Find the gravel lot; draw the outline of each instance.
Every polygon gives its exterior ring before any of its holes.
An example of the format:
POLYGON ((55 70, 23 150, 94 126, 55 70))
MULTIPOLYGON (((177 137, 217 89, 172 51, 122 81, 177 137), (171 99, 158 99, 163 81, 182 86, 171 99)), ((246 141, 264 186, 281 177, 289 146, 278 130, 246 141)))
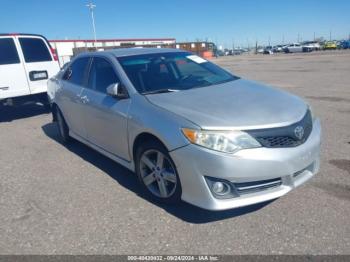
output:
POLYGON ((311 104, 315 114, 321 118, 323 129, 323 138, 321 172, 308 183, 278 200, 262 205, 222 212, 211 212, 202 210, 184 203, 175 207, 167 207, 153 203, 140 193, 135 176, 119 165, 77 142, 67 148, 57 142, 56 125, 51 123, 51 115, 38 105, 28 105, 18 109, 0 107, 0 254, 282 254, 350 254, 350 52, 335 51, 306 54, 274 55, 251 55, 219 58, 213 61, 230 69, 240 76, 273 85, 303 97, 311 104))

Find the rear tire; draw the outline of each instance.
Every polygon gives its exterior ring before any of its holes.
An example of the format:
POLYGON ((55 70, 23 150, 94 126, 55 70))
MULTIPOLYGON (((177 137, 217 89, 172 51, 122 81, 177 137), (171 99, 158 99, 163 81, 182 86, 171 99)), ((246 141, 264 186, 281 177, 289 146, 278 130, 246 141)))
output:
POLYGON ((48 95, 45 93, 41 94, 38 97, 39 102, 44 106, 45 110, 50 111, 51 109, 50 101, 48 95))
POLYGON ((71 138, 69 135, 69 129, 67 124, 63 116, 61 111, 60 111, 58 107, 55 108, 56 111, 57 123, 59 134, 60 139, 62 143, 67 144, 68 144, 71 142, 71 138))
POLYGON ((135 165, 138 178, 142 188, 149 196, 158 202, 169 204, 179 203, 181 200, 182 189, 179 177, 177 173, 176 167, 167 150, 159 141, 147 141, 140 146, 136 151, 135 165))

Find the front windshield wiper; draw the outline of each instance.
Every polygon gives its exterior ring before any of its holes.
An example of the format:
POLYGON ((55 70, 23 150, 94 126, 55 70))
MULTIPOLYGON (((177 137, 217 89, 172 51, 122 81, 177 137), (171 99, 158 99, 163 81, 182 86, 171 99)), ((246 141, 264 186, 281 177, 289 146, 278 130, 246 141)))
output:
POLYGON ((160 90, 147 91, 142 93, 143 95, 156 94, 162 93, 175 92, 179 91, 181 90, 173 89, 158 89, 160 90))

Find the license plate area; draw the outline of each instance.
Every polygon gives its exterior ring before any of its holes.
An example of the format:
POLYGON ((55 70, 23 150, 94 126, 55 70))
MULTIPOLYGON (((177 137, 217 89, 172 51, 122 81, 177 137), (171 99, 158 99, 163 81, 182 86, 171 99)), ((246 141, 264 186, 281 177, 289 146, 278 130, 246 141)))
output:
POLYGON ((47 71, 31 71, 29 74, 30 80, 32 81, 36 81, 48 79, 48 75, 47 71))

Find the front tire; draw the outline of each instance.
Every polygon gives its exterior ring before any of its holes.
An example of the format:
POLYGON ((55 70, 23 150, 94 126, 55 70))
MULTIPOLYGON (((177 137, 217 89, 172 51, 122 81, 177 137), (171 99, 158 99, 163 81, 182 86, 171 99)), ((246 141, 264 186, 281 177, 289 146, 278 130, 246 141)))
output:
POLYGON ((60 139, 64 144, 68 144, 71 142, 71 138, 69 135, 69 129, 67 124, 63 116, 61 111, 56 106, 56 111, 57 123, 59 134, 60 139))
POLYGON ((180 180, 174 163, 165 147, 160 143, 156 141, 148 141, 141 145, 136 152, 136 173, 142 187, 146 193, 158 202, 169 204, 177 203, 181 201, 181 196, 182 190, 180 180))

